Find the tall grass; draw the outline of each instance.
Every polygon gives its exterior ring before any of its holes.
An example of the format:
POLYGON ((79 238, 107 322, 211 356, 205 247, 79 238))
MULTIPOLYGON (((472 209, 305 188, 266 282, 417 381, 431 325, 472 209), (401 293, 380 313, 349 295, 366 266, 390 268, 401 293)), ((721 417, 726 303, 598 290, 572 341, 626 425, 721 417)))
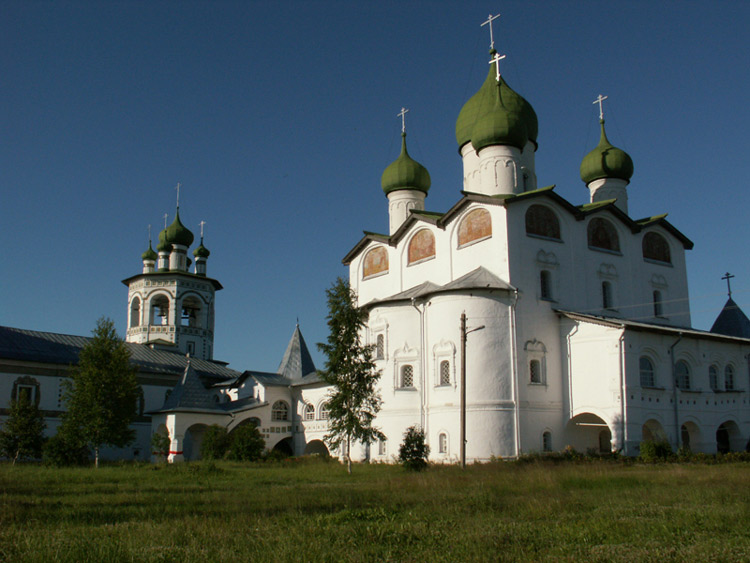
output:
POLYGON ((140 465, 69 469, 0 465, 0 561, 231 561, 484 561, 488 560, 649 561, 750 561, 750 465, 743 463, 719 465, 627 465, 598 462, 582 464, 498 463, 472 466, 463 471, 454 466, 434 467, 420 474, 405 473, 399 466, 357 465, 350 477, 343 466, 333 463, 244 464, 224 462, 158 466, 140 465))

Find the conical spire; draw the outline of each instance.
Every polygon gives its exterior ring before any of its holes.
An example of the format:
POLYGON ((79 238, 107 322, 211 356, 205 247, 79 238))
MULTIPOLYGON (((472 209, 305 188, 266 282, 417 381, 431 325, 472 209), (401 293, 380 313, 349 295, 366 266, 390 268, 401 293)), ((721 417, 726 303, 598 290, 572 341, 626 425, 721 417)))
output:
POLYGON ((299 327, 298 323, 291 338, 279 367, 277 373, 290 380, 300 380, 305 376, 310 374, 316 372, 316 369, 299 327))

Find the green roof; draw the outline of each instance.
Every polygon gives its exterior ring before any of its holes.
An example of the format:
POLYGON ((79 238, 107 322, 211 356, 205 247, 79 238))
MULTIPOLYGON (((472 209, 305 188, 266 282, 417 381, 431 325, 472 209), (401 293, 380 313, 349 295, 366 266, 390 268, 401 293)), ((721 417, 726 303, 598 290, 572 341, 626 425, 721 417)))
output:
POLYGON ((600 120, 601 128, 601 136, 598 146, 586 155, 581 163, 580 170, 581 179, 587 184, 595 180, 605 178, 614 178, 629 181, 633 174, 634 170, 632 159, 626 152, 612 145, 607 138, 604 126, 604 119, 600 120))
POLYGON ((149 247, 142 255, 142 260, 156 260, 158 257, 157 253, 152 249, 151 241, 149 241, 149 247))
POLYGON ((413 190, 420 191, 427 194, 431 185, 431 181, 429 173, 425 167, 411 158, 407 151, 405 138, 407 133, 402 133, 402 145, 401 152, 398 158, 386 168, 381 177, 381 186, 386 195, 397 190, 413 190))
POLYGON ((193 233, 189 230, 181 223, 179 215, 179 208, 178 208, 173 222, 166 230, 166 235, 165 239, 168 244, 176 244, 188 247, 193 243, 194 237, 193 233))
MULTIPOLYGON (((459 114, 456 124, 456 138, 459 148, 469 142, 474 142, 473 131, 478 122, 486 115, 493 110, 497 96, 498 83, 496 79, 495 65, 490 66, 486 79, 480 88, 464 105, 459 114)), ((538 132, 538 120, 535 112, 530 104, 522 97, 510 88, 501 76, 500 83, 500 96, 504 110, 518 115, 525 129, 525 134, 527 138, 536 144, 538 132)), ((493 55, 497 52, 492 49, 489 54, 493 55)))

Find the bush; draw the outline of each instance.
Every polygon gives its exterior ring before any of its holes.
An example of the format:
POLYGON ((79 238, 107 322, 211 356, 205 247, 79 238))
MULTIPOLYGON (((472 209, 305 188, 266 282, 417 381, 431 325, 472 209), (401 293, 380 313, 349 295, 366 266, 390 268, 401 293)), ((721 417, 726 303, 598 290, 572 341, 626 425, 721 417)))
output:
POLYGON ((170 449, 171 441, 168 435, 160 432, 156 432, 151 437, 152 454, 157 457, 166 462, 167 461, 170 449))
POLYGON ((404 439, 399 448, 399 461, 407 470, 420 471, 426 468, 428 464, 427 461, 430 450, 429 446, 425 442, 424 430, 416 426, 413 426, 408 428, 404 435, 404 439))
POLYGON ((69 436, 62 432, 58 432, 56 435, 47 440, 44 446, 43 453, 43 460, 45 464, 59 467, 66 466, 79 466, 88 465, 91 460, 91 452, 88 446, 77 439, 69 436))
POLYGON ((656 442, 652 441, 645 441, 640 443, 640 460, 646 462, 651 463, 661 461, 666 461, 672 457, 672 449, 670 444, 665 441, 660 441, 656 442))
POLYGON ((236 428, 229 434, 229 439, 230 443, 227 458, 231 460, 240 461, 255 461, 261 458, 265 447, 265 442, 257 428, 254 424, 247 424, 236 428))
POLYGON ((228 433, 226 428, 218 425, 212 425, 207 428, 203 436, 200 452, 202 460, 210 460, 223 459, 229 448, 230 443, 228 433))

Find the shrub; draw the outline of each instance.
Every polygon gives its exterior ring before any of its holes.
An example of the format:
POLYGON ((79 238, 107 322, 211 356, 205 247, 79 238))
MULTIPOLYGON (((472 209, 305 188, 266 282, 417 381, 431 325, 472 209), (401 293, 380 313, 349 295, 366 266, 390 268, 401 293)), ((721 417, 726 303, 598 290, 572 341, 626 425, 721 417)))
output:
POLYGON ((651 463, 661 461, 666 461, 672 457, 672 449, 670 444, 665 441, 660 441, 656 442, 652 441, 645 441, 640 443, 640 458, 642 461, 651 463))
POLYGON ((224 458, 229 448, 229 436, 226 428, 218 425, 213 425, 208 427, 205 431, 200 449, 201 459, 206 460, 214 460, 224 458))
POLYGON ((399 461, 407 470, 420 471, 427 467, 427 460, 430 450, 429 446, 425 442, 424 430, 416 426, 413 426, 408 428, 404 435, 404 439, 399 448, 399 461))
POLYGON ((252 424, 236 427, 229 435, 229 439, 230 443, 227 458, 236 461, 255 461, 261 458, 265 447, 265 442, 256 426, 252 424))
POLYGON ((169 454, 171 442, 168 434, 157 432, 152 435, 151 442, 152 454, 157 457, 166 462, 169 454))
POLYGON ((86 465, 90 464, 91 452, 88 446, 77 439, 68 435, 63 432, 59 432, 45 443, 43 451, 43 460, 45 464, 59 467, 63 466, 86 465))

